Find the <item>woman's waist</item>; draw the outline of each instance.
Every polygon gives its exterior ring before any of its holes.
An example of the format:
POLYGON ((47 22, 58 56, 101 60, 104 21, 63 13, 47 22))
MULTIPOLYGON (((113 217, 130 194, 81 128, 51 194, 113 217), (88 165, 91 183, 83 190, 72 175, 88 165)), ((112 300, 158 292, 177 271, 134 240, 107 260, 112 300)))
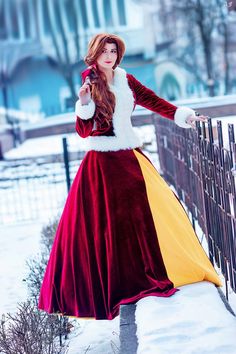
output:
POLYGON ((142 146, 142 142, 140 138, 132 131, 133 132, 123 132, 123 134, 105 135, 92 135, 86 138, 85 139, 86 150, 105 151, 116 151, 126 149, 131 149, 135 148, 140 147, 142 146))

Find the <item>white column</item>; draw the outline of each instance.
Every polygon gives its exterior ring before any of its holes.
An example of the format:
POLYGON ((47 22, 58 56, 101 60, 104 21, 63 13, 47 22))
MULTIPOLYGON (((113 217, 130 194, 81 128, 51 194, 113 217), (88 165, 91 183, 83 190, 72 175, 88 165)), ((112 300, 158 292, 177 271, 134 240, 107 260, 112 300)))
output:
POLYGON ((42 0, 37 0, 36 3, 37 11, 36 11, 38 18, 37 20, 38 24, 38 29, 39 37, 40 41, 42 41, 45 35, 44 33, 44 29, 43 14, 43 7, 42 0))
POLYGON ((97 0, 97 4, 98 12, 99 20, 101 28, 101 30, 105 30, 106 26, 104 14, 103 0, 97 0))
POLYGON ((111 5, 111 8, 112 16, 114 27, 115 29, 119 27, 120 23, 119 25, 119 21, 118 10, 117 1, 112 0, 110 1, 111 5))
POLYGON ((144 14, 143 18, 145 31, 145 34, 143 38, 144 40, 144 55, 145 59, 155 58, 155 35, 153 31, 153 24, 152 17, 152 13, 149 12, 148 9, 144 9, 144 14))
POLYGON ((82 14, 81 9, 79 5, 79 1, 77 0, 75 2, 75 4, 76 12, 78 16, 78 23, 79 43, 80 49, 83 56, 85 52, 86 51, 85 34, 85 33, 82 20, 82 14))
POLYGON ((56 34, 57 32, 56 19, 55 14, 54 1, 50 0, 46 0, 48 4, 49 15, 49 19, 53 21, 51 22, 52 28, 52 29, 56 34))
POLYGON ((7 34, 7 38, 11 39, 13 38, 12 29, 12 19, 10 9, 10 0, 4 2, 4 8, 6 23, 7 34))
MULTIPOLYGON (((62 24, 64 32, 66 35, 66 37, 68 37, 70 33, 70 31, 67 20, 66 12, 64 4, 64 0, 59 0, 59 9, 62 21, 62 24)), ((68 20, 70 20, 69 18, 68 20)))
MULTIPOLYGON (((50 0, 47 0, 49 13, 49 18, 51 22, 52 30, 55 37, 57 38, 57 28, 56 23, 55 8, 54 1, 50 0)), ((63 61, 64 58, 64 55, 62 51, 61 50, 61 41, 57 41, 58 47, 59 53, 60 51, 60 55, 63 61)), ((54 48, 50 48, 50 50, 54 52, 54 48)))
POLYGON ((91 0, 86 0, 86 7, 87 15, 89 26, 89 32, 94 32, 95 30, 95 25, 94 16, 91 0))
POLYGON ((17 1, 16 4, 18 17, 19 33, 19 37, 21 41, 24 41, 26 36, 24 23, 24 19, 23 12, 22 3, 19 1, 17 1))
POLYGON ((36 17, 35 9, 36 5, 34 0, 28 0, 28 4, 27 4, 29 12, 29 18, 30 32, 30 37, 33 39, 37 38, 36 37, 36 28, 35 15, 36 17))

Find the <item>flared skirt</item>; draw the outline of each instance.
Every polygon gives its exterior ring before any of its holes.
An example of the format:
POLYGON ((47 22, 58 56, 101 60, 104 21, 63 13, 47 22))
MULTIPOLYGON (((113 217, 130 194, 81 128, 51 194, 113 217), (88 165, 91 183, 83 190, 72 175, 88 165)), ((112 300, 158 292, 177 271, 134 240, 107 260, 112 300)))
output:
POLYGON ((118 315, 121 304, 133 303, 146 296, 159 296, 168 297, 174 294, 179 286, 205 280, 221 285, 219 278, 202 247, 180 202, 149 160, 139 149, 108 152, 88 151, 84 158, 73 181, 57 230, 42 284, 39 300, 39 308, 50 313, 60 313, 67 316, 111 320, 118 315))

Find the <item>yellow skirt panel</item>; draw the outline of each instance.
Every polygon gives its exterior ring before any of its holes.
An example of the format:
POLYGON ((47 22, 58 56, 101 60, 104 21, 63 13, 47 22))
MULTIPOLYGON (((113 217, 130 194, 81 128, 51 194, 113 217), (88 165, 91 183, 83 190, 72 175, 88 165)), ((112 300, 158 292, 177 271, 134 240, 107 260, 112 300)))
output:
POLYGON ((205 280, 214 283, 219 286, 222 286, 220 279, 200 243, 190 222, 186 213, 170 188, 151 163, 141 154, 137 151, 133 150, 138 160, 145 181, 148 199, 154 222, 163 259, 167 272, 169 278, 176 287, 205 280))

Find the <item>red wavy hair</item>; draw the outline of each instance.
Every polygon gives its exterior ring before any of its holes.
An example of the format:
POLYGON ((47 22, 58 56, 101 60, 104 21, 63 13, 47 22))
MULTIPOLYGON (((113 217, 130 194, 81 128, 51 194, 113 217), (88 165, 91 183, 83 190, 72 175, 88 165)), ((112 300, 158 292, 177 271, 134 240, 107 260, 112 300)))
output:
POLYGON ((106 43, 112 43, 116 44, 117 52, 117 58, 116 62, 113 67, 113 70, 118 66, 122 59, 124 55, 125 51, 125 44, 123 40, 118 36, 114 34, 105 33, 101 33, 96 35, 90 40, 87 53, 84 59, 85 63, 90 66, 91 69, 89 73, 91 84, 91 95, 96 105, 96 120, 100 127, 100 128, 111 125, 115 104, 115 98, 114 94, 110 90, 106 78, 105 74, 99 70, 98 66, 96 65, 97 59, 101 54, 104 47, 106 43))

